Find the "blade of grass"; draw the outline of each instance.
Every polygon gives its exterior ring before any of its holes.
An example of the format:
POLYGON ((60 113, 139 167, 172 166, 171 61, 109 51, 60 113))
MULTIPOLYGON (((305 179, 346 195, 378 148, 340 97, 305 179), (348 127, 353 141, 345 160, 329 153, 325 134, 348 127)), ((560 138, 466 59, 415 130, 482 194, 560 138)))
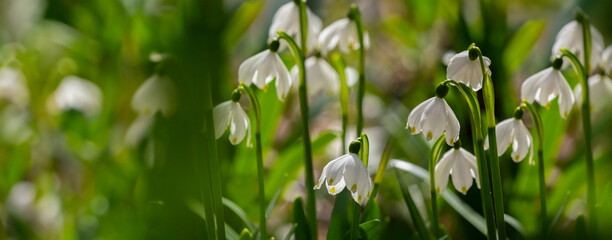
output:
POLYGON ((421 239, 424 240, 430 239, 429 234, 425 226, 425 224, 417 209, 412 197, 409 192, 407 187, 404 182, 401 178, 398 170, 396 170, 396 177, 400 187, 404 200, 409 208, 410 216, 417 231, 421 239))

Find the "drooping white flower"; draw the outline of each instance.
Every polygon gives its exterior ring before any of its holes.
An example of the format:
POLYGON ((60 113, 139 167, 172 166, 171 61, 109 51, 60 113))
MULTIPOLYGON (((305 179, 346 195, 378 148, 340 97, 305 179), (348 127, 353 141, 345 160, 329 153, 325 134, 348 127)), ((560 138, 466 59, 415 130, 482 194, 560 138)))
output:
POLYGON ((477 187, 480 188, 479 174, 475 156, 461 147, 460 144, 455 144, 454 148, 445 153, 435 167, 435 179, 436 191, 439 195, 445 190, 448 183, 449 175, 452 175, 453 183, 455 189, 465 195, 470 187, 472 186, 472 179, 476 180, 477 187))
MULTIPOLYGON (((339 75, 335 70, 325 59, 320 56, 313 56, 305 59, 306 76, 308 77, 307 86, 307 90, 309 94, 316 95, 323 91, 325 91, 330 97, 339 91, 340 85, 339 75)), ((299 70, 298 66, 294 66, 291 70, 291 77, 293 80, 293 85, 296 90, 299 85, 299 70)))
MULTIPOLYGON (((562 54, 560 50, 564 48, 576 55, 582 64, 584 64, 584 57, 583 34, 582 24, 575 20, 573 20, 562 27, 557 35, 552 48, 551 59, 552 60, 562 54)), ((602 34, 592 25, 590 25, 591 45, 590 62, 592 67, 601 62, 601 54, 604 48, 604 43, 602 34)), ((566 62, 562 67, 570 66, 566 62)))
POLYGON ((255 55, 244 61, 239 68, 239 81, 249 85, 253 83, 258 87, 265 90, 267 85, 276 78, 276 86, 277 96, 282 102, 286 98, 291 86, 292 80, 289 72, 280 58, 277 53, 280 43, 277 41, 273 41, 270 45, 269 49, 255 55))
MULTIPOLYGON (((518 162, 522 161, 527 155, 527 153, 530 153, 529 158, 529 163, 534 165, 533 158, 533 140, 529 131, 522 121, 523 110, 517 109, 514 117, 502 121, 496 125, 496 136, 498 156, 502 156, 506 152, 508 148, 512 147, 511 157, 513 161, 518 162)), ((485 148, 488 149, 488 135, 485 141, 485 148)))
POLYGON ((60 83, 58 87, 52 95, 47 103, 48 110, 52 113, 57 113, 58 110, 65 111, 72 110, 76 110, 81 112, 88 116, 95 116, 101 111, 102 105, 102 93, 99 87, 90 81, 74 76, 66 76, 60 83))
MULTIPOLYGON (((470 87, 475 91, 481 90, 482 86, 483 78, 482 71, 478 55, 478 52, 474 49, 470 49, 461 52, 453 56, 450 60, 447 67, 447 73, 446 75, 447 79, 451 79, 465 84, 470 87)), ((489 68, 491 62, 489 58, 483 56, 484 65, 486 69, 487 74, 491 75, 491 72, 489 68)))
POLYGON ((612 74, 612 45, 606 47, 602 54, 602 59, 601 66, 605 72, 606 75, 608 75, 612 74))
POLYGON ((445 85, 440 85, 436 90, 437 96, 431 98, 420 104, 411 111, 408 118, 406 129, 410 129, 412 135, 418 134, 422 132, 425 134, 427 140, 437 139, 446 131, 446 140, 447 144, 452 146, 459 138, 460 126, 455 114, 447 103, 443 98, 448 91, 448 87, 445 85), (444 87, 447 90, 439 90, 444 87))
MULTIPOLYGON (((610 102, 612 94, 612 81, 608 76, 597 74, 592 76, 588 79, 589 91, 589 95, 590 105, 591 109, 598 110, 605 106, 606 104, 610 102)), ((576 99, 578 105, 582 104, 582 84, 578 84, 575 89, 574 92, 576 99)))
POLYGON ((240 93, 236 91, 232 94, 232 100, 224 102, 214 107, 213 112, 216 139, 220 138, 228 127, 230 132, 229 139, 232 144, 235 145, 239 144, 247 134, 247 146, 251 147, 250 136, 250 120, 248 116, 239 104, 240 93))
POLYGON ((18 106, 23 107, 29 104, 29 100, 30 94, 26 82, 25 77, 19 70, 9 67, 4 68, 0 69, 0 98, 5 99, 18 106))
MULTIPOLYGON (((354 20, 348 18, 344 18, 334 22, 321 31, 318 40, 319 47, 324 54, 332 50, 337 46, 341 52, 345 53, 349 53, 360 48, 360 44, 358 36, 357 26, 354 20)), ((363 38, 365 49, 369 49, 370 43, 369 34, 365 30, 364 33, 363 38)))
POLYGON ((155 119, 155 115, 151 114, 139 114, 132 124, 129 126, 124 138, 125 143, 129 146, 134 147, 138 145, 149 133, 149 131, 153 125, 155 119))
POLYGON ((531 76, 524 81, 521 88, 521 98, 531 103, 537 101, 540 105, 548 107, 550 102, 558 96, 558 100, 561 116, 566 119, 574 103, 574 97, 571 88, 560 71, 559 69, 562 64, 562 60, 558 59, 553 64, 554 66, 543 70, 531 76))
POLYGON ((153 115, 159 110, 163 115, 167 117, 171 115, 176 105, 176 95, 174 84, 166 77, 156 74, 155 74, 149 78, 137 89, 132 98, 131 104, 132 108, 141 114, 148 115, 153 115))
MULTIPOLYGON (((298 5, 292 0, 279 8, 274 15, 272 21, 269 31, 269 36, 268 41, 271 41, 278 36, 277 31, 281 30, 294 38, 297 44, 301 47, 300 14, 298 5)), ((312 50, 316 47, 317 38, 322 27, 322 20, 317 16, 307 7, 306 9, 306 13, 308 25, 307 36, 306 42, 308 49, 312 50)), ((282 43, 280 47, 281 51, 286 47, 285 43, 282 43)))
POLYGON ((320 188, 322 183, 324 182, 330 195, 334 195, 338 194, 346 187, 351 193, 354 200, 363 206, 368 202, 372 188, 372 184, 369 175, 365 166, 357 154, 360 146, 358 141, 353 141, 349 147, 349 153, 341 156, 329 162, 324 168, 318 182, 314 187, 315 190, 320 188))

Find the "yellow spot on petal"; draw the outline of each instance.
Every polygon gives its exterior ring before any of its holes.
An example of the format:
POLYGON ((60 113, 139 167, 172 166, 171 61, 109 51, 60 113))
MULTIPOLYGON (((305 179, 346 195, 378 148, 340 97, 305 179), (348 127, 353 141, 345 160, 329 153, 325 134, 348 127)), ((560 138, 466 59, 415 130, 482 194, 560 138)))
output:
POLYGON ((319 181, 315 186, 315 188, 319 187, 320 183, 319 181))
POLYGON ((361 202, 362 198, 362 196, 360 194, 358 197, 358 201, 361 202))
POLYGON ((416 133, 416 131, 415 127, 411 127, 411 133, 414 134, 416 133))
POLYGON ((565 119, 568 115, 568 113, 566 110, 563 114, 563 116, 565 119))
POLYGON ((351 191, 356 191, 357 187, 356 183, 355 185, 354 183, 351 187, 351 191))
POLYGON ((439 187, 437 187, 436 190, 437 194, 440 194, 441 191, 439 187))
POLYGON ((264 86, 264 88, 262 90, 265 92, 267 92, 268 88, 268 85, 264 86))
POLYGON ((550 101, 549 104, 548 102, 545 106, 545 108, 549 109, 551 105, 550 101))
POLYGON ((515 157, 515 161, 518 161, 519 159, 519 155, 516 155, 515 157))
POLYGON ((281 99, 285 100, 283 99, 285 99, 285 94, 283 94, 285 93, 281 94, 281 99))
POLYGON ((454 140, 455 141, 452 137, 450 140, 450 144, 454 144, 454 140))
POLYGON ((467 194, 467 188, 464 186, 462 186, 461 190, 465 196, 466 192, 467 194))
POLYGON ((331 178, 328 180, 328 184, 331 184, 329 185, 333 184, 334 180, 335 179, 331 178))
POLYGON ((332 193, 335 193, 335 187, 331 187, 330 192, 330 193, 334 194, 332 193))
POLYGON ((430 132, 428 132, 426 138, 427 140, 431 140, 433 138, 433 134, 430 130, 430 132))
POLYGON ((370 197, 370 193, 368 193, 367 196, 368 199, 370 197))
POLYGON ((235 136, 232 140, 233 143, 236 143, 237 142, 237 138, 235 136))

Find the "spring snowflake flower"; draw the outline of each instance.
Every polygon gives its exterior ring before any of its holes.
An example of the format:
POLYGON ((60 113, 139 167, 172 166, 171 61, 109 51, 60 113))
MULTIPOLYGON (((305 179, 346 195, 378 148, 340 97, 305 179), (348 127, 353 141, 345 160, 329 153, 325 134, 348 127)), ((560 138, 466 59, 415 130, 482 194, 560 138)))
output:
MULTIPOLYGON (((330 96, 332 96, 338 92, 340 87, 340 82, 338 73, 335 70, 320 54, 315 54, 315 56, 310 57, 305 60, 306 75, 308 76, 307 87, 308 94, 316 95, 323 91, 324 91, 330 96)), ((296 90, 299 85, 299 68, 295 65, 291 70, 291 77, 293 80, 293 85, 296 90)))
POLYGON ((406 129, 410 129, 412 135, 418 134, 422 132, 425 134, 427 140, 437 139, 446 131, 446 140, 447 144, 452 146, 459 138, 460 126, 458 121, 453 111, 444 99, 444 98, 448 92, 448 86, 441 84, 436 89, 436 97, 433 97, 420 104, 411 111, 408 118, 406 129))
POLYGON ((608 46, 602 53, 602 58, 601 67, 606 72, 604 73, 609 75, 612 74, 612 45, 608 46))
POLYGON ((278 40, 274 40, 269 45, 269 49, 257 54, 246 60, 239 66, 239 81, 249 85, 253 83, 258 87, 265 90, 270 82, 276 79, 276 86, 277 96, 282 102, 285 99, 291 86, 291 76, 281 59, 277 54, 280 44, 278 40))
POLYGON ((521 88, 521 98, 531 103, 537 101, 540 105, 548 107, 551 101, 558 96, 558 100, 561 116, 566 119, 574 103, 574 97, 571 88, 560 71, 563 61, 558 58, 553 61, 553 66, 543 70, 531 76, 524 81, 521 88))
POLYGON ((161 75, 155 74, 146 80, 136 91, 133 96, 131 103, 132 108, 141 114, 148 115, 154 115, 158 110, 166 117, 170 116, 175 107, 175 88, 173 83, 167 78, 161 75))
MULTIPOLYGON (((447 67, 447 73, 446 75, 447 79, 451 79, 465 84, 470 87, 475 91, 481 90, 483 79, 482 72, 478 53, 476 49, 472 48, 472 49, 463 51, 453 56, 450 60, 447 67)), ((486 70, 487 74, 491 75, 491 72, 489 68, 491 62, 489 58, 483 56, 484 65, 486 70)))
MULTIPOLYGON (((326 53, 332 50, 337 46, 341 52, 347 54, 360 48, 360 42, 359 42, 357 26, 351 10, 348 17, 336 21, 331 24, 321 31, 318 40, 319 46, 324 53, 326 53)), ((364 30, 363 38, 365 49, 369 49, 370 43, 369 34, 364 30)))
POLYGON ((230 132, 229 139, 232 144, 235 145, 239 144, 244 138, 246 133, 247 136, 247 146, 251 147, 250 136, 250 120, 248 116, 242 108, 239 103, 241 95, 239 91, 234 91, 231 97, 231 100, 222 103, 214 107, 213 112, 216 139, 220 138, 228 127, 230 132))
POLYGON ((458 141, 453 148, 445 153, 435 167, 435 179, 436 191, 439 195, 445 190, 448 183, 449 174, 452 175, 453 183, 455 189, 465 195, 467 191, 472 185, 472 179, 475 179, 478 188, 480 188, 480 184, 478 172, 478 168, 476 162, 476 158, 474 155, 462 148, 460 142, 458 141))
POLYGON ((24 75, 18 70, 11 67, 6 67, 1 69, 0 70, 0 98, 5 99, 13 104, 22 107, 28 106, 29 102, 30 95, 24 75))
MULTIPOLYGON (((578 20, 573 20, 561 28, 561 29, 557 35, 552 48, 551 60, 562 54, 560 50, 564 48, 575 54, 583 65, 584 63, 584 53, 582 24, 578 20)), ((592 25, 590 25, 591 45, 590 62, 593 66, 601 62, 601 54, 604 48, 604 43, 602 34, 592 25)), ((563 64, 564 68, 570 64, 563 64)))
POLYGON ((60 83, 57 89, 51 96, 47 104, 48 110, 52 113, 57 113, 59 109, 62 111, 75 110, 79 111, 88 116, 93 116, 98 115, 102 107, 102 92, 98 86, 92 82, 75 76, 66 76, 60 83))
MULTIPOLYGON (((278 37, 277 31, 281 30, 292 36, 301 48, 300 14, 299 7, 293 0, 280 7, 274 15, 272 21, 269 31, 269 36, 268 41, 271 41, 277 37, 278 37)), ((306 14, 308 23, 307 38, 306 40, 308 49, 314 49, 317 42, 317 38, 322 27, 322 20, 317 16, 308 8, 306 8, 306 14)), ((281 51, 286 47, 285 43, 282 43, 280 47, 281 51)))
POLYGON ((353 141, 349 147, 349 153, 341 156, 329 162, 324 168, 318 182, 314 187, 315 190, 320 188, 324 181, 330 195, 334 195, 338 194, 346 187, 351 193, 354 200, 361 205, 365 206, 370 196, 372 188, 372 184, 366 168, 357 154, 360 148, 360 143, 357 141, 353 141))
MULTIPOLYGON (((610 101, 612 93, 612 80, 605 75, 601 74, 597 74, 592 76, 588 79, 590 104, 591 109, 595 109, 598 110, 605 106, 610 101)), ((582 103, 582 84, 578 84, 575 89, 574 92, 578 106, 582 103)))
MULTIPOLYGON (((527 155, 527 153, 530 153, 529 158, 529 163, 534 165, 533 158, 533 139, 528 129, 521 120, 524 113, 524 111, 519 108, 514 112, 514 117, 503 121, 496 125, 496 133, 498 156, 502 156, 508 148, 512 147, 511 157, 513 161, 518 162, 522 161, 527 155)), ((488 135, 485 141, 485 148, 488 149, 488 135)))

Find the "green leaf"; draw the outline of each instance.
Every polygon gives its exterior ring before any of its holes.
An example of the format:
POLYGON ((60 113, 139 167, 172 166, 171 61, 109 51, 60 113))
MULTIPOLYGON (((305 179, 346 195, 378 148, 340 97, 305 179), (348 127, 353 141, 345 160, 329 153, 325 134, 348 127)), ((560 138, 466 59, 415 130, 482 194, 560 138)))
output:
POLYGON ((583 239, 587 238, 588 235, 587 235, 585 219, 584 215, 580 215, 576 218, 575 223, 575 239, 583 239))
POLYGON ((303 201, 301 197, 299 197, 295 199, 294 206, 293 219, 293 223, 297 225, 296 229, 295 230, 295 240, 306 240, 310 239, 310 233, 304 210, 303 203, 303 201))
POLYGON ((253 237, 249 230, 245 228, 246 229, 243 229, 239 237, 239 240, 252 240, 253 238, 253 237))
POLYGON ((350 224, 348 221, 348 207, 353 205, 348 203, 352 200, 348 190, 344 189, 341 193, 337 195, 335 200, 333 209, 331 215, 328 231, 326 235, 327 239, 342 239, 344 235, 350 228, 350 224))
POLYGON ((281 193, 286 181, 286 177, 285 179, 281 184, 281 185, 278 189, 273 198, 270 202, 267 208, 266 213, 266 219, 270 219, 269 218, 274 207, 278 201, 279 197, 280 197, 281 193))
POLYGON ((430 236, 423 220, 415 204, 409 191, 408 190, 408 186, 405 185, 405 181, 401 179, 399 173, 396 169, 396 177, 398 182, 404 199, 408 207, 410 214, 410 216, 420 237, 423 240, 430 239, 430 236))
MULTIPOLYGON (((249 220, 245 212, 240 207, 230 200, 226 198, 223 198, 222 201, 223 201, 223 205, 229 210, 237 217, 241 220, 243 224, 247 227, 249 231, 253 231, 255 228, 254 224, 249 220)), ((226 218, 229 221, 230 216, 226 216, 226 218)))
POLYGON ((222 37, 224 43, 227 49, 230 50, 235 46, 242 36, 249 28, 249 27, 259 14, 263 5, 263 1, 246 1, 233 13, 228 22, 225 30, 222 37))
POLYGON ((362 221, 363 222, 371 221, 372 220, 377 219, 381 219, 381 213, 380 208, 378 202, 376 198, 370 198, 370 199, 363 212, 362 221))
POLYGON ((542 20, 532 20, 528 21, 517 31, 509 42, 503 53, 503 62, 508 72, 511 72, 517 69, 523 62, 525 58, 529 53, 540 37, 541 36, 546 25, 546 22, 542 20))
POLYGON ((371 240, 375 240, 380 239, 380 238, 382 234, 383 224, 379 219, 375 219, 375 220, 368 221, 360 224, 359 227, 362 232, 363 239, 371 240))

